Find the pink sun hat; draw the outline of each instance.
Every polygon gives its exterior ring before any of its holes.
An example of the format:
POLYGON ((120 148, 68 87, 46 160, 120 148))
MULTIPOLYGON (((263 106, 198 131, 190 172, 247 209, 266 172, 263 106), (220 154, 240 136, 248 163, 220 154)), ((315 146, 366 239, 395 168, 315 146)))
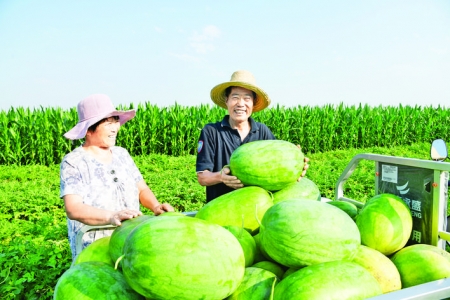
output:
POLYGON ((78 123, 70 130, 63 135, 68 139, 73 140, 84 138, 89 127, 101 120, 108 117, 114 116, 118 116, 120 124, 122 125, 135 116, 136 112, 135 110, 121 111, 116 110, 109 97, 103 94, 93 94, 82 100, 77 104, 78 119, 78 123))

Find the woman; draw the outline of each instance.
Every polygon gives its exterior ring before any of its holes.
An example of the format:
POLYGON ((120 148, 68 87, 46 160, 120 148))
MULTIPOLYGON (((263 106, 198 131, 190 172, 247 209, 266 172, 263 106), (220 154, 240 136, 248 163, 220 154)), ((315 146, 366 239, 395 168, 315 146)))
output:
MULTIPOLYGON (((85 142, 64 157, 60 167, 60 196, 64 201, 68 224, 68 233, 73 261, 78 254, 76 248, 76 235, 83 225, 110 225, 120 226, 122 221, 142 215, 140 208, 140 204, 153 211, 155 215, 174 210, 172 206, 166 203, 160 204, 151 190, 145 182, 136 165, 126 149, 115 145, 117 136, 120 126, 135 116, 135 110, 117 111, 108 96, 101 94, 94 94, 81 101, 77 107, 79 121, 76 126, 63 135, 72 140, 85 138, 85 142)), ((83 238, 83 247, 102 237, 111 235, 113 230, 99 230, 86 233, 83 238)))

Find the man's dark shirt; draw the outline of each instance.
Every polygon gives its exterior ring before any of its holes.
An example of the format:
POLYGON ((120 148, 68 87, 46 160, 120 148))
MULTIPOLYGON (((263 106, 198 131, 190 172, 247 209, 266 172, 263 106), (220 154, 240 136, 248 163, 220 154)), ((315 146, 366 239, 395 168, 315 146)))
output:
MULTIPOLYGON (((255 122, 253 118, 248 118, 252 128, 249 133, 242 142, 238 130, 231 128, 229 121, 229 115, 226 115, 222 121, 205 125, 201 132, 198 144, 197 153, 196 172, 207 170, 214 172, 219 172, 224 166, 229 164, 230 157, 234 150, 243 144, 254 141, 261 140, 274 140, 275 138, 273 134, 267 126, 259 122, 255 122)), ((224 194, 234 190, 222 183, 206 187, 206 200, 208 202, 224 194)))

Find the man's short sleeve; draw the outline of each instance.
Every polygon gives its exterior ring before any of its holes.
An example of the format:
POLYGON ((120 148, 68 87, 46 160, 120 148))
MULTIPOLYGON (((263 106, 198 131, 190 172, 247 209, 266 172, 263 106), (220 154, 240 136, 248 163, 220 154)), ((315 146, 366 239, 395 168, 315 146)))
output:
POLYGON ((214 140, 214 134, 215 132, 212 127, 208 123, 202 130, 198 142, 197 149, 196 172, 200 172, 206 170, 213 171, 214 167, 214 162, 215 150, 216 146, 214 140))
POLYGON ((265 124, 259 123, 258 123, 260 134, 259 140, 274 140, 276 139, 274 135, 271 131, 265 124))

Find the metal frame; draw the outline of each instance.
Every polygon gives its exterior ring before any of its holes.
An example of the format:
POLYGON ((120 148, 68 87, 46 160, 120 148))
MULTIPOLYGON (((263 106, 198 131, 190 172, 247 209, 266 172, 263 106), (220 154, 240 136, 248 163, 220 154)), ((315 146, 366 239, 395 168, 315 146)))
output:
POLYGON ((450 278, 446 278, 444 279, 438 280, 415 286, 406 288, 396 291, 392 292, 369 298, 369 299, 374 300, 427 300, 448 299, 450 296, 450 278))
POLYGON ((116 226, 110 225, 99 225, 95 226, 87 225, 83 225, 79 231, 77 232, 76 239, 76 249, 77 253, 80 253, 81 252, 83 248, 82 239, 85 233, 92 231, 99 230, 112 229, 116 228, 116 226))
MULTIPOLYGON (((450 241, 450 233, 443 230, 446 226, 446 216, 441 215, 440 211, 447 211, 447 191, 448 173, 450 170, 450 163, 427 160, 405 158, 374 154, 360 154, 353 157, 337 181, 335 195, 335 200, 340 201, 347 201, 356 205, 360 208, 364 205, 360 202, 344 196, 344 185, 356 168, 361 160, 370 160, 375 162, 375 172, 380 172, 380 163, 389 163, 426 169, 434 170, 433 181, 438 184, 439 189, 439 193, 433 193, 433 214, 439 216, 437 222, 435 219, 432 225, 434 229, 433 242, 440 247, 445 247, 445 241, 450 241)), ((417 300, 426 300, 445 299, 450 298, 450 278, 446 278, 407 288, 370 298, 375 300, 396 300, 400 299, 417 300)), ((375 192, 378 193, 378 182, 376 179, 375 184, 375 192)))
MULTIPOLYGON (((76 245, 77 253, 81 252, 83 248, 82 239, 85 233, 92 231, 98 230, 113 229, 117 227, 113 225, 97 225, 93 226, 89 225, 83 225, 79 231, 77 232, 76 239, 76 245)), ((182 212, 187 216, 188 216, 192 217, 196 215, 197 211, 192 211, 194 212, 182 212)))
MULTIPOLYGON (((447 199, 439 199, 443 195, 447 195, 447 186, 448 172, 450 172, 450 163, 416 159, 373 154, 360 154, 353 157, 337 181, 335 193, 335 200, 351 202, 359 207, 364 206, 361 202, 344 196, 344 185, 348 179, 352 174, 361 160, 370 160, 375 162, 375 171, 379 173, 379 163, 389 163, 426 169, 434 170, 434 182, 438 183, 439 193, 434 193, 433 196, 433 209, 433 215, 437 215, 439 216, 438 220, 434 220, 433 224, 433 228, 438 228, 433 235, 434 244, 442 248, 446 245, 441 240, 450 241, 450 233, 444 230, 446 223, 446 216, 441 216, 439 211, 446 211, 447 199)), ((376 180, 375 185, 375 191, 378 192, 378 183, 376 180)))

